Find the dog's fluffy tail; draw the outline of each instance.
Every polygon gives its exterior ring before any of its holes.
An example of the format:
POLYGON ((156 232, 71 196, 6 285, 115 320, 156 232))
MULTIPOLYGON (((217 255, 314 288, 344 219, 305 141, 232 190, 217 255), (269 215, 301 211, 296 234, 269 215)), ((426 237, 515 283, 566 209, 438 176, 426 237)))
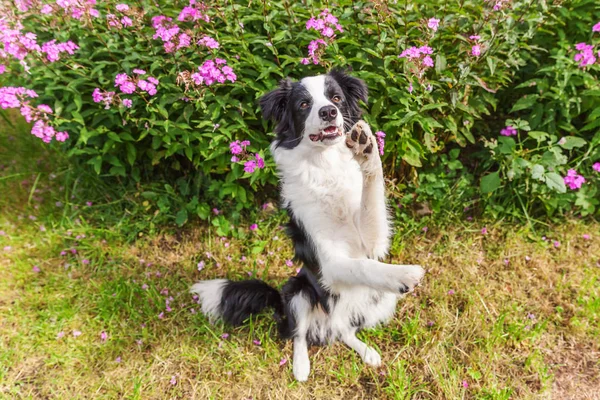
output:
POLYGON ((208 316, 211 321, 220 318, 230 325, 235 326, 241 325, 250 315, 258 313, 269 306, 275 308, 275 316, 277 320, 282 315, 283 305, 281 296, 279 292, 264 282, 259 280, 251 280, 235 282, 224 279, 201 281, 192 286, 191 292, 197 294, 201 303, 201 309, 204 314, 208 316))

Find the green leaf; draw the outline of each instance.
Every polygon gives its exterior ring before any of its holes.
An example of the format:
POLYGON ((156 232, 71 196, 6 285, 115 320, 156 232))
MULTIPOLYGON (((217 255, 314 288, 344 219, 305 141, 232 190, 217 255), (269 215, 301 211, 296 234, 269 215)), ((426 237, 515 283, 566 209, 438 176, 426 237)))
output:
POLYGON ((177 213, 175 221, 178 226, 181 226, 187 222, 188 218, 188 213, 186 209, 182 209, 177 213))
POLYGON ((531 171, 531 175, 533 179, 538 179, 536 180, 544 181, 544 172, 545 170, 543 166, 538 164, 534 165, 531 171))
POLYGON ((491 193, 497 189, 501 186, 501 182, 498 170, 485 176, 481 180, 480 184, 480 188, 482 193, 491 193))
POLYGON ((587 144, 586 140, 583 139, 578 137, 568 136, 569 137, 565 137, 559 141, 559 143, 564 149, 566 149, 570 150, 577 147, 577 148, 585 146, 587 144))
POLYGON ((550 172, 545 175, 546 179, 546 183, 547 187, 556 191, 560 193, 565 193, 566 191, 566 187, 563 178, 559 175, 553 172, 550 172))
POLYGON ((539 97, 539 95, 535 94, 531 94, 526 96, 525 96, 518 100, 515 104, 510 111, 510 113, 511 113, 529 108, 533 106, 536 102, 539 97))

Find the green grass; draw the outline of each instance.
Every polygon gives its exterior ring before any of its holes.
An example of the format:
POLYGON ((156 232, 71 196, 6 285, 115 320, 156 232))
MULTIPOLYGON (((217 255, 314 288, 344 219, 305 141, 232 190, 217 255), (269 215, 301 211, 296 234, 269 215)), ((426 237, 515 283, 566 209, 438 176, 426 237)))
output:
POLYGON ((298 267, 287 267, 284 261, 291 257, 290 241, 277 228, 282 221, 279 213, 263 212, 259 231, 243 239, 219 239, 212 228, 193 226, 181 231, 173 228, 149 229, 134 242, 121 234, 142 210, 130 199, 109 200, 107 189, 86 187, 75 170, 24 136, 10 143, 0 134, 0 145, 11 149, 10 158, 0 157, 0 231, 0 307, 0 398, 106 398, 161 399, 165 398, 286 399, 415 398, 422 399, 595 398, 600 387, 600 223, 569 220, 544 230, 547 240, 525 227, 485 221, 428 221, 428 232, 400 228, 392 253, 392 261, 423 264, 428 270, 423 286, 399 303, 396 317, 389 325, 360 333, 362 338, 382 352, 383 368, 366 368, 357 355, 340 344, 311 350, 312 371, 309 382, 301 385, 293 380, 290 362, 292 355, 291 343, 277 340, 270 313, 255 317, 244 327, 233 329, 218 323, 212 326, 200 313, 187 289, 196 280, 216 277, 247 278, 249 272, 279 287, 298 267), (172 295, 171 312, 166 312, 165 300, 172 295), (196 270, 199 260, 206 264, 202 271, 196 270), (484 236, 480 231, 484 225, 490 232, 484 236), (102 331, 109 337, 101 341, 102 331), (264 251, 254 254, 264 244, 264 251))

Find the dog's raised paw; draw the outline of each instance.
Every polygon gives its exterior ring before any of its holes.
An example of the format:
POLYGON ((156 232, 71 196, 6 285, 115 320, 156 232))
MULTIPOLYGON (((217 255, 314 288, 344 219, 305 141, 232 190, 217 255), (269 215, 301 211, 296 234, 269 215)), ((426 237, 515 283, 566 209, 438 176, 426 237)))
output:
POLYGON ((349 131, 346 136, 346 146, 351 149, 356 156, 368 157, 373 154, 378 154, 377 145, 376 141, 368 124, 364 121, 360 120, 349 131))

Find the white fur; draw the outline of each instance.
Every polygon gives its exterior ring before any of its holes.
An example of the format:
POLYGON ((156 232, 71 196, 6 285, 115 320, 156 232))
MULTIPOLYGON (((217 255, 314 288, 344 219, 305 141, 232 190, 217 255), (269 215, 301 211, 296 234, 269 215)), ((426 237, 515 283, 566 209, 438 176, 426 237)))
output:
POLYGON ((223 290, 223 286, 227 283, 227 279, 217 279, 215 280, 201 281, 193 285, 190 292, 198 295, 200 299, 202 313, 208 316, 211 322, 221 316, 219 309, 223 290))
MULTIPOLYGON (((422 278, 424 271, 420 266, 387 264, 377 261, 388 252, 390 231, 386 205, 382 167, 375 141, 368 125, 360 120, 361 127, 374 145, 373 152, 365 156, 362 152, 364 147, 349 149, 343 141, 323 146, 305 139, 293 149, 271 146, 271 150, 279 170, 283 203, 293 211, 294 216, 302 225, 315 246, 321 269, 321 283, 339 297, 336 301, 329 299, 330 312, 326 313, 320 306, 313 308, 305 297, 299 294, 290 301, 297 321, 294 343, 294 375, 298 381, 306 381, 310 368, 305 337, 314 337, 327 342, 340 340, 357 352, 367 364, 378 366, 382 362, 379 353, 355 337, 356 329, 349 322, 355 314, 364 317, 363 327, 371 327, 387 321, 393 316, 400 289, 412 290, 422 278)), ((301 80, 312 92, 318 93, 324 77, 314 77, 301 80)))

